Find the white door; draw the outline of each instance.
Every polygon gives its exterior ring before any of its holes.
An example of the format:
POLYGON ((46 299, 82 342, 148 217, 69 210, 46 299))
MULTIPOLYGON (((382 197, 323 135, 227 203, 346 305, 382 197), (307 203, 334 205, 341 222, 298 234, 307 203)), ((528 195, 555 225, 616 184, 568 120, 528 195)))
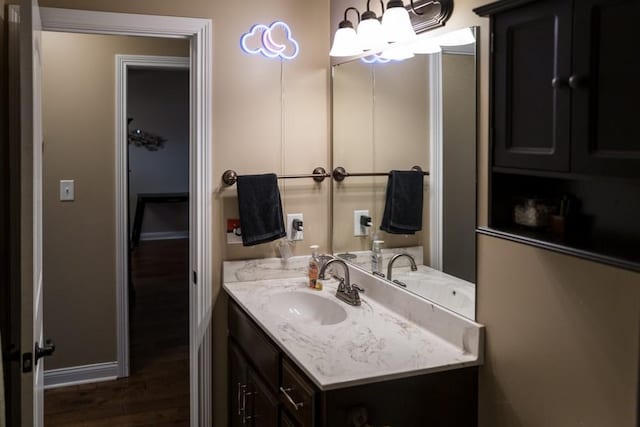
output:
POLYGON ((41 43, 41 25, 37 0, 22 0, 19 9, 10 17, 19 20, 20 115, 20 279, 22 292, 21 309, 21 329, 22 365, 23 375, 21 385, 22 392, 21 411, 23 425, 43 426, 43 361, 39 356, 50 354, 54 349, 44 344, 42 309, 42 140, 40 51, 41 43))

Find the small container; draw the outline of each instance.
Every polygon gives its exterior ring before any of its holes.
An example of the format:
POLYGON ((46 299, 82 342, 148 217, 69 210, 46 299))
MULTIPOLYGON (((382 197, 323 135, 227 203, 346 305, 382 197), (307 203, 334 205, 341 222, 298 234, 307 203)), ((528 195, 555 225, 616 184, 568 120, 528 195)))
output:
POLYGON ((374 240, 372 245, 371 264, 371 269, 372 273, 380 273, 383 268, 382 245, 384 244, 384 240, 374 240))
POLYGON ((515 223, 523 226, 535 228, 546 227, 549 223, 549 216, 554 211, 553 207, 546 204, 541 199, 530 198, 532 199, 524 199, 523 203, 519 204, 514 207, 513 218, 515 223))
POLYGON ((566 228, 566 217, 561 215, 551 215, 549 219, 550 228, 552 233, 556 235, 561 236, 565 234, 566 228))

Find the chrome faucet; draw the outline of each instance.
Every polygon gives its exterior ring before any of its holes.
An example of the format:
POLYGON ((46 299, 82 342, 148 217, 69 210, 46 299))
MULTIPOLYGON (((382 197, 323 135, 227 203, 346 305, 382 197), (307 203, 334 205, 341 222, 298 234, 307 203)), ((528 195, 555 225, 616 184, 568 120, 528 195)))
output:
POLYGON ((387 279, 391 281, 392 281, 392 268, 395 261, 399 258, 404 256, 409 258, 411 266, 411 271, 417 271, 417 267, 415 261, 413 257, 407 253, 401 253, 393 256, 390 260, 388 264, 387 273, 387 279))
POLYGON ((343 266, 344 272, 344 278, 337 277, 340 282, 336 293, 336 297, 346 303, 355 306, 359 306, 361 303, 359 295, 359 291, 364 291, 355 284, 352 285, 350 281, 349 268, 343 260, 338 258, 330 258, 321 268, 319 274, 319 278, 325 280, 325 272, 331 264, 336 263, 343 266))

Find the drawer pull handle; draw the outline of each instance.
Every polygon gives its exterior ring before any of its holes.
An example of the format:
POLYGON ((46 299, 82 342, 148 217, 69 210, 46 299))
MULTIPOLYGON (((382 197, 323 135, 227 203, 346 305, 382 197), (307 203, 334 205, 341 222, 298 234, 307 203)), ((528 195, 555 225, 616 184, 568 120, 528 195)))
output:
POLYGON ((288 393, 288 392, 294 390, 291 388, 286 388, 280 387, 280 390, 291 404, 293 405, 296 411, 300 408, 304 407, 303 406, 303 402, 295 402, 295 401, 288 393))

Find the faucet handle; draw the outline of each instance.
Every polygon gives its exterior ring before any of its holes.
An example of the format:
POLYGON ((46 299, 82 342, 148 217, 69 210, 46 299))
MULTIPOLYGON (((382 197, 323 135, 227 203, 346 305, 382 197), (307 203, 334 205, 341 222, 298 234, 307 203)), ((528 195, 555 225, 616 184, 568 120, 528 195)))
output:
POLYGON ((359 292, 365 292, 365 289, 362 288, 357 285, 358 284, 352 283, 351 285, 352 289, 356 291, 356 293, 359 292))

